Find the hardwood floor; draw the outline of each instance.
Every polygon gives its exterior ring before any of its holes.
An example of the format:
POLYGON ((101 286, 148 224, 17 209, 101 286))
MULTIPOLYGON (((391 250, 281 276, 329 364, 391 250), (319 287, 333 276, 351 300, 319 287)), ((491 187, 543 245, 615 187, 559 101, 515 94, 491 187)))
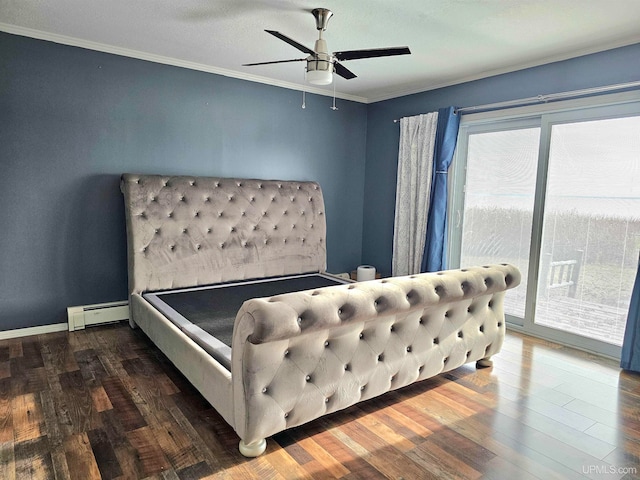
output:
POLYGON ((238 453, 236 434, 141 333, 122 323, 69 333, 65 332, 0 341, 0 479, 189 479, 212 478, 234 479, 329 478, 358 479, 490 478, 505 479, 640 478, 640 376, 620 371, 615 362, 509 332, 502 352, 494 358, 494 368, 479 370, 470 365, 369 401, 269 438, 267 453, 255 459, 245 459, 238 453))

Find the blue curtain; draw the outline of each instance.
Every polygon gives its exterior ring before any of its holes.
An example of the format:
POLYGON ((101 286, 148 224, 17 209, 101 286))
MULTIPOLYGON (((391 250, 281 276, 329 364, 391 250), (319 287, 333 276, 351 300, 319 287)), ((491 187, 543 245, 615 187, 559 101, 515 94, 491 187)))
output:
POLYGON ((452 161, 457 139, 460 119, 460 115, 455 113, 455 107, 438 109, 438 121, 435 144, 431 198, 428 215, 426 241, 422 263, 421 272, 432 272, 446 269, 447 246, 446 242, 447 218, 447 173, 452 161))
POLYGON ((623 342, 620 367, 624 369, 640 372, 640 257, 638 263, 638 269, 632 294, 623 342))

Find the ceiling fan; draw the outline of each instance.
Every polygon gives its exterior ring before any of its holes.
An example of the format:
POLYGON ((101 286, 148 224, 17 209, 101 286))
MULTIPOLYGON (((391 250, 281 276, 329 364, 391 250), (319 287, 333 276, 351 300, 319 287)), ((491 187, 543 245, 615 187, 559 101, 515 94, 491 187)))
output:
POLYGON ((308 82, 317 85, 327 85, 333 82, 333 72, 346 79, 356 78, 355 74, 342 65, 339 61, 410 54, 409 48, 405 46, 400 47, 352 50, 329 53, 326 42, 322 37, 322 32, 326 30, 328 22, 333 14, 329 9, 317 8, 310 12, 314 15, 319 36, 313 50, 276 31, 270 30, 264 30, 310 56, 304 58, 244 64, 243 66, 252 66, 303 61, 307 61, 306 72, 306 78, 308 82))

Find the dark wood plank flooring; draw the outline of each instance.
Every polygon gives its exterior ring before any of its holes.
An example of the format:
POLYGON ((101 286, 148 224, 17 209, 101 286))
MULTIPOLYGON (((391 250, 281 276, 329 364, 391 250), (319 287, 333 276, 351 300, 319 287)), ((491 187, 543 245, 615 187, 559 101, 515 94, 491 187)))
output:
POLYGON ((0 341, 0 479, 239 479, 249 478, 270 479, 376 479, 476 478, 507 479, 640 478, 640 376, 620 371, 615 362, 510 332, 493 368, 477 370, 472 364, 268 438, 268 450, 263 456, 249 460, 238 454, 236 434, 139 330, 131 330, 125 322, 69 333, 65 332, 0 341))

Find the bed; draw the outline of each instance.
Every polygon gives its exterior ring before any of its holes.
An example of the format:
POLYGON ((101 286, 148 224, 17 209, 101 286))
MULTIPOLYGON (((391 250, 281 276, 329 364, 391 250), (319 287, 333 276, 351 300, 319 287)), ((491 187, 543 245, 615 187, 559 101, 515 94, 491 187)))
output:
POLYGON ((504 292, 520 283, 520 271, 509 263, 360 282, 351 281, 326 273, 326 225, 321 187, 315 182, 124 174, 121 183, 126 215, 131 327, 139 326, 158 347, 238 433, 240 453, 251 458, 264 452, 268 436, 360 402, 473 361, 486 367, 501 347, 505 331, 503 307, 504 292))

